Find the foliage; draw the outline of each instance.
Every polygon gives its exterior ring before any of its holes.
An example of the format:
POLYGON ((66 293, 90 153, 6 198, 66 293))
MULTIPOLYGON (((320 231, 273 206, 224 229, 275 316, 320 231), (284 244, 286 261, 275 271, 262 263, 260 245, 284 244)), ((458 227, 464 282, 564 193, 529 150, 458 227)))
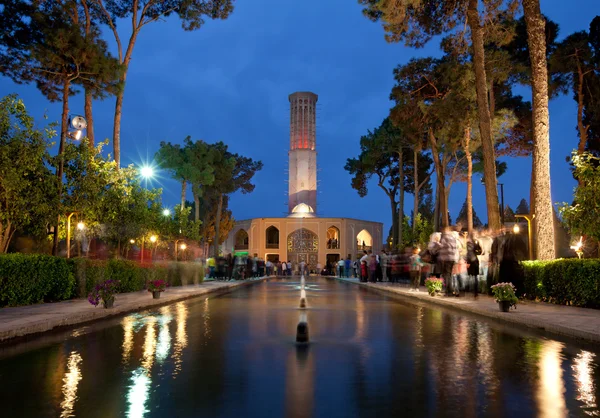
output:
POLYGON ((564 221, 572 234, 588 236, 600 241, 600 218, 597 213, 600 213, 600 199, 598 199, 598 192, 600 189, 600 158, 594 156, 590 153, 585 152, 581 154, 574 152, 572 156, 572 161, 575 167, 575 177, 582 181, 576 188, 574 194, 574 200, 573 204, 564 203, 560 205, 559 210, 564 221))
POLYGON ((497 303, 506 301, 509 302, 509 307, 514 307, 518 303, 518 299, 515 293, 516 287, 511 283, 499 283, 491 286, 492 293, 497 303))
POLYGON ((561 259, 546 261, 523 261, 525 292, 529 298, 557 304, 594 308, 600 308, 600 293, 598 289, 600 285, 600 259, 572 259, 561 259))
POLYGON ((429 294, 432 295, 436 293, 437 292, 441 292, 444 284, 444 279, 442 278, 430 277, 425 280, 425 285, 427 289, 429 294))
POLYGON ((75 282, 75 278, 68 260, 44 255, 29 255, 16 253, 12 254, 0 255, 0 306, 12 306, 33 304, 43 302, 49 302, 69 299, 72 295, 75 282))
POLYGON ((55 134, 53 124, 43 130, 35 129, 33 118, 27 113, 24 103, 13 94, 0 99, 0 254, 6 251, 15 231, 26 228, 38 235, 45 235, 47 224, 55 213, 56 181, 49 169, 50 158, 47 149, 50 145, 49 141, 55 134))
MULTIPOLYGON (((467 205, 466 200, 462 207, 456 220, 456 224, 460 224, 464 227, 466 227, 467 223, 467 205)), ((481 221, 476 213, 474 206, 472 209, 473 213, 473 227, 475 228, 479 228, 483 226, 482 222, 481 221)))
POLYGON ((97 307, 101 300, 105 305, 112 299, 114 299, 114 295, 118 292, 119 282, 118 280, 114 280, 110 279, 96 285, 92 291, 88 296, 88 301, 93 305, 97 307))
POLYGON ((147 282, 147 288, 149 292, 157 292, 155 291, 161 292, 165 291, 167 286, 168 286, 168 282, 166 280, 158 279, 156 280, 151 280, 147 282))
POLYGON ((517 218, 515 217, 515 213, 509 205, 506 205, 504 209, 504 221, 507 222, 517 222, 517 218))
POLYGON ((411 246, 417 246, 424 249, 429 241, 430 235, 434 232, 432 224, 419 213, 414 219, 415 224, 415 228, 412 228, 412 225, 408 226, 411 218, 407 216, 404 217, 403 240, 404 245, 411 246))
POLYGON ((520 202, 516 209, 515 213, 518 214, 529 214, 530 212, 529 204, 528 204, 527 200, 523 198, 520 202))

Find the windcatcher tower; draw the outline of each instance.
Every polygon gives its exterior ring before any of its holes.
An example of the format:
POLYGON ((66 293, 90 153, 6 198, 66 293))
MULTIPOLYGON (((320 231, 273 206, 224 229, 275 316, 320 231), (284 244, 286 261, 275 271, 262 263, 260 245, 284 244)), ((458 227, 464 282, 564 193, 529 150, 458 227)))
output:
POLYGON ((290 107, 290 140, 289 163, 289 199, 288 204, 290 216, 305 217, 314 216, 317 209, 317 191, 316 140, 316 105, 318 98, 316 94, 309 92, 297 92, 289 95, 290 107))

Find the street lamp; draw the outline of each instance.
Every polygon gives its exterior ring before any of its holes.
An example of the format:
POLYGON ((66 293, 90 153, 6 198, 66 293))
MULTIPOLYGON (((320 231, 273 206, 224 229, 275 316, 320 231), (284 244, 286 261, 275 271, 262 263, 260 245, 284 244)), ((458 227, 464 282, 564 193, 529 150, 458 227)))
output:
POLYGON ((77 228, 79 231, 83 231, 85 227, 85 224, 82 222, 78 222, 77 227, 77 228))
POLYGON ((518 224, 515 224, 513 227, 513 231, 515 234, 519 234, 520 230, 520 228, 518 224))
POLYGON ((153 234, 150 238, 150 242, 153 243, 155 243, 157 241, 157 237, 154 235, 153 234))
POLYGON ((532 226, 531 224, 534 218, 535 218, 535 214, 515 214, 515 218, 522 218, 526 219, 527 223, 528 237, 529 255, 529 259, 532 260, 534 259, 533 254, 533 247, 532 226))
POLYGON ((182 250, 186 250, 187 246, 185 243, 183 243, 180 245, 180 249, 182 250))
POLYGON ((72 212, 68 215, 67 220, 67 258, 70 258, 70 250, 71 244, 70 246, 71 238, 71 217, 77 213, 78 212, 72 212))
POLYGON ((143 166, 142 168, 141 166, 140 172, 141 176, 146 179, 150 179, 154 177, 154 171, 153 167, 149 166, 143 166))
POLYGON ((168 217, 168 215, 169 217, 171 213, 169 209, 167 208, 165 208, 162 213, 163 213, 163 215, 168 217))

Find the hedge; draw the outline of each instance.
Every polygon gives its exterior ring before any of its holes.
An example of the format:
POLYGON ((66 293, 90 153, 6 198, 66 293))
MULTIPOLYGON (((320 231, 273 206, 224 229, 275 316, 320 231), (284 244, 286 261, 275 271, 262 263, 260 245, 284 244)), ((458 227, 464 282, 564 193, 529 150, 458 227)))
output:
POLYGON ((4 254, 0 256, 0 306, 13 306, 65 300, 73 296, 75 280, 71 264, 65 259, 44 255, 33 255, 17 253, 13 254, 4 254))
POLYGON ((560 259, 549 261, 526 261, 522 262, 524 269, 525 292, 530 298, 557 304, 594 308, 600 308, 600 259, 560 259))
POLYGON ((149 264, 141 265, 132 261, 112 259, 110 260, 66 259, 45 255, 16 254, 0 254, 0 307, 23 305, 64 300, 79 297, 86 297, 96 284, 108 279, 115 279, 120 281, 120 292, 131 292, 145 289, 149 280, 164 279, 172 286, 178 286, 202 282, 204 278, 204 270, 201 263, 189 263, 177 262, 149 264))

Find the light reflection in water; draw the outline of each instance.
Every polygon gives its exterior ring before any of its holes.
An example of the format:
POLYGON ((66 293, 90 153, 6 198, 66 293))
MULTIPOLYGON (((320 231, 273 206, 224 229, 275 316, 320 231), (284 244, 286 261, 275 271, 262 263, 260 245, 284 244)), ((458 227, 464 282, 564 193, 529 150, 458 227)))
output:
POLYGON ((211 336, 210 319, 209 300, 210 299, 206 298, 204 304, 204 312, 203 316, 204 318, 204 344, 207 345, 209 340, 211 336))
MULTIPOLYGON (((577 384, 578 395, 577 399, 585 404, 585 408, 596 408, 595 387, 592 375, 592 365, 596 354, 583 350, 582 350, 574 360, 574 364, 572 367, 574 378, 577 384)), ((599 416, 598 411, 585 411, 588 415, 595 416, 599 416)))
POLYGON ((171 314, 171 306, 166 306, 159 309, 162 315, 159 319, 160 325, 160 330, 158 340, 158 344, 156 348, 156 357, 158 362, 161 363, 167 358, 171 345, 171 339, 170 335, 169 324, 173 318, 171 314))
POLYGON ((498 381, 494 371, 493 365, 494 353, 491 334, 489 327, 486 325, 478 325, 477 330, 477 349, 478 347, 477 356, 477 368, 482 378, 482 383, 485 385, 487 394, 492 395, 495 391, 498 385, 498 381))
POLYGON ((187 339, 186 324, 188 313, 187 307, 184 302, 180 302, 175 305, 177 326, 176 337, 172 357, 174 365, 173 378, 175 378, 181 370, 182 358, 182 351, 187 345, 188 341, 187 339))
POLYGON ((146 371, 142 366, 133 372, 132 381, 127 398, 129 406, 127 414, 127 418, 142 418, 148 410, 146 407, 146 403, 148 399, 149 391, 151 380, 146 371))
POLYGON ((563 373, 561 365, 562 361, 561 354, 563 344, 556 341, 544 341, 541 348, 540 361, 539 366, 540 376, 536 398, 538 402, 538 407, 542 417, 547 418, 563 417, 567 415, 564 393, 565 389, 563 381, 563 373))
POLYGON ((142 366, 149 372, 153 364, 154 359, 154 355, 156 348, 157 343, 155 325, 157 321, 155 317, 151 316, 146 318, 147 323, 143 355, 142 366))
POLYGON ((79 365, 81 364, 82 359, 79 353, 72 351, 68 360, 68 370, 63 379, 63 384, 62 391, 64 398, 60 405, 62 409, 60 417, 63 418, 75 416, 73 413, 74 404, 77 398, 77 390, 78 384, 82 377, 79 365))
POLYGON ((124 364, 128 363, 133 347, 134 339, 134 326, 135 320, 134 316, 130 315, 123 318, 122 325, 124 333, 123 348, 123 356, 122 360, 124 364))

